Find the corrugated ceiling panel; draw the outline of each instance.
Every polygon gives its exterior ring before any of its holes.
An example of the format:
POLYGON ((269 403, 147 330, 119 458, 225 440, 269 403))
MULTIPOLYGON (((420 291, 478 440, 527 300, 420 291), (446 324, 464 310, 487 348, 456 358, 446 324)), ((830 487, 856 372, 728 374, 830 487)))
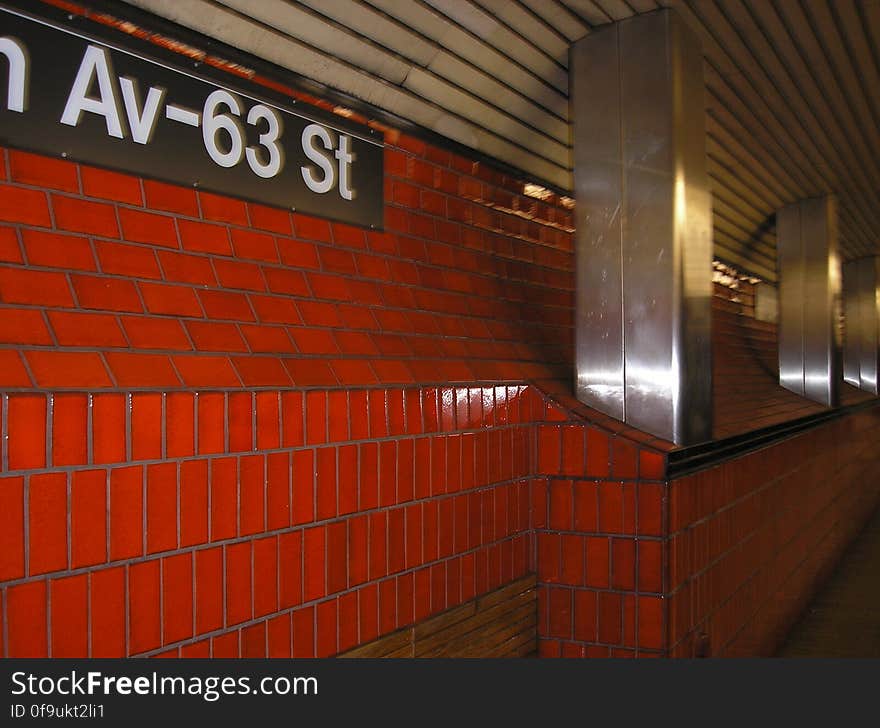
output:
MULTIPOLYGON (((425 0, 426 3, 453 21, 546 81, 566 95, 568 90, 568 76, 566 70, 554 61, 551 56, 542 49, 528 42, 493 15, 468 0, 425 0)), ((390 0, 383 0, 383 4, 387 6, 390 0)))
POLYGON ((880 3, 875 0, 495 0, 187 0, 127 0, 133 4, 228 43, 496 158, 552 185, 570 190, 568 139, 568 44, 597 26, 664 6, 675 8, 702 39, 705 59, 708 158, 715 213, 715 247, 719 257, 771 280, 775 278, 775 210, 801 197, 834 192, 840 200, 841 248, 845 259, 878 252, 880 221, 880 3))
MULTIPOLYGON (((509 0, 476 0, 477 4, 494 15, 505 24, 524 38, 541 49, 558 63, 563 66, 567 67, 570 41, 549 25, 522 6, 509 0)), ((579 23, 581 30, 581 35, 585 34, 589 29, 579 23)))

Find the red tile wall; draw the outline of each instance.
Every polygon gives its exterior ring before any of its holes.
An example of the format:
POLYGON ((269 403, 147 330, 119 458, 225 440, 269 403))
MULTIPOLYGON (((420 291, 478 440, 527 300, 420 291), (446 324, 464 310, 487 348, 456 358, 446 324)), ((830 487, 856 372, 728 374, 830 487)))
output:
POLYGON ((571 211, 556 198, 544 202, 522 195, 523 184, 490 168, 387 130, 386 231, 371 231, 10 149, 0 151, 0 388, 2 392, 0 472, 2 655, 328 655, 460 603, 534 570, 534 544, 529 530, 535 421, 542 420, 545 400, 528 380, 559 376, 571 354, 571 211))
POLYGON ((7 656, 124 655, 168 653, 258 656, 329 655, 456 605, 532 570, 529 528, 532 421, 544 410, 544 399, 527 386, 465 388, 340 389, 303 391, 47 394, 5 394, 3 430, 29 443, 21 452, 12 436, 0 485, 0 573, 7 656), (86 447, 62 449, 61 464, 52 440, 85 436, 86 447), (160 435, 137 454, 136 422, 160 435), (73 396, 83 398, 85 406, 55 419, 73 396))
POLYGON ((649 657, 662 656, 666 648, 664 558, 665 462, 662 453, 639 447, 631 440, 557 409, 550 411, 555 421, 536 426, 538 461, 532 486, 532 524, 536 542, 536 566, 539 584, 539 649, 542 657, 649 657))
POLYGON ((388 130, 385 232, 371 231, 14 150, 3 150, 0 174, 0 302, 4 323, 0 336, 0 383, 9 389, 101 390, 400 385, 427 382, 511 381, 561 375, 571 356, 572 296, 571 212, 555 198, 546 203, 524 195, 522 182, 388 130))
POLYGON ((668 484, 668 561, 664 571, 668 592, 668 640, 670 655, 688 657, 701 653, 716 656, 750 656, 771 654, 804 607, 817 585, 827 576, 845 546, 855 536, 880 499, 880 465, 875 454, 880 428, 880 412, 875 409, 841 418, 758 451, 668 484))
POLYGON ((534 421, 545 402, 525 381, 562 375, 571 350, 572 292, 571 211, 556 196, 544 201, 523 195, 523 182, 386 128, 385 231, 372 231, 11 149, 0 151, 0 329, 2 556, 0 560, 1 654, 328 655, 468 599, 534 568, 528 521, 534 421))
POLYGON ((320 656, 334 654, 450 607, 532 571, 538 572, 540 654, 547 656, 651 656, 687 654, 703 630, 720 654, 746 652, 773 620, 782 584, 795 604, 816 572, 848 533, 872 494, 853 485, 873 467, 866 453, 874 419, 848 418, 826 427, 771 455, 773 467, 731 464, 693 478, 705 482, 723 471, 722 485, 666 484, 665 454, 672 446, 588 409, 571 398, 573 296, 572 209, 556 196, 526 197, 522 180, 385 128, 385 231, 369 230, 6 148, 0 154, 0 656, 320 656), (798 553, 815 554, 799 568, 798 553), (814 459, 796 455, 807 445, 814 459))

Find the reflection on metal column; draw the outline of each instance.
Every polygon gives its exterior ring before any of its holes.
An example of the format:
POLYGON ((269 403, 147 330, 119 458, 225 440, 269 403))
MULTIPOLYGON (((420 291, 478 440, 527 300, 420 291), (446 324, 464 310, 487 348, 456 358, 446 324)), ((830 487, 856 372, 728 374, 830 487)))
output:
POLYGON ((880 283, 880 257, 869 257, 849 262, 843 266, 844 306, 845 335, 844 340, 844 380, 865 391, 878 395, 878 350, 880 346, 880 299, 878 287, 880 283))
POLYGON ((711 286, 711 205, 706 170, 702 56, 698 42, 674 11, 666 10, 634 17, 595 31, 572 46, 571 108, 573 123, 574 173, 576 200, 577 297, 576 324, 576 393, 580 400, 635 427, 683 445, 709 440, 712 420, 710 314, 711 286))
POLYGON ((843 373, 844 381, 856 387, 860 385, 861 332, 861 323, 859 293, 859 264, 857 260, 843 264, 842 269, 842 290, 844 314, 843 361, 843 373))
POLYGON ((836 206, 833 197, 826 197, 800 201, 785 207, 777 215, 778 264, 780 285, 779 320, 779 357, 781 385, 798 394, 827 406, 837 406, 840 374, 840 358, 839 321, 841 284, 840 265, 837 252, 836 206))

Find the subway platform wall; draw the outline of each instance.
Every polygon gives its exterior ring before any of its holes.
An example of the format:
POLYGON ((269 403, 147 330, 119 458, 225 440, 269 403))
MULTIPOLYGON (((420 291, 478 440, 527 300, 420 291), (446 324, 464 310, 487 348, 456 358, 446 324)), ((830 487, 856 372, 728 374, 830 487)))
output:
POLYGON ((766 653, 878 498, 877 409, 856 413, 694 474, 669 478, 668 444, 588 409, 571 398, 574 263, 571 204, 555 195, 529 196, 524 180, 385 127, 385 230, 369 230, 12 149, 3 150, 0 171, 0 428, 0 656, 304 657, 333 655, 428 617, 534 571, 539 581, 539 655, 643 657, 766 653))

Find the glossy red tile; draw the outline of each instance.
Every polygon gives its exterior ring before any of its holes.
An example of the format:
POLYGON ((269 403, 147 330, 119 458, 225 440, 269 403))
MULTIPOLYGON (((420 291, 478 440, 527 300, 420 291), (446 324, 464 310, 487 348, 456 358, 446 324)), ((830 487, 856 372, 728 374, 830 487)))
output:
POLYGON ((124 395, 110 394, 99 394, 92 397, 92 449, 93 463, 111 463, 124 461, 126 457, 126 403, 124 395))
POLYGON ((45 395, 10 395, 8 399, 7 430, 8 466, 10 470, 41 468, 46 466, 47 438, 47 401, 45 395))
POLYGON ((183 553, 162 559, 162 634, 163 644, 173 643, 193 636, 194 611, 193 606, 193 554, 183 553))
POLYGON ((195 626, 196 634, 203 634, 218 629, 223 626, 224 595, 223 590, 223 550, 219 547, 207 549, 200 549, 195 552, 194 575, 195 583, 194 600, 195 626))
POLYGON ((126 566, 94 571, 89 574, 90 628, 91 649, 90 657, 124 657, 126 653, 126 623, 125 619, 126 599, 126 566))
POLYGON ((0 582, 24 577, 25 561, 25 510, 24 477, 13 477, 0 480, 0 582))
POLYGON ((81 574, 74 576, 51 580, 50 585, 51 623, 51 657, 56 658, 70 657, 75 658, 88 657, 88 574, 81 574))
POLYGON ((49 656, 47 608, 47 581, 40 580, 15 585, 8 588, 6 592, 7 646, 7 656, 11 658, 36 658, 49 656))
POLYGON ((130 565, 128 571, 128 590, 129 636, 128 641, 130 654, 139 654, 159 647, 162 643, 160 601, 160 560, 152 560, 130 565))
POLYGON ((300 604, 303 598, 303 551, 302 530, 284 533, 279 535, 278 551, 279 555, 279 605, 282 610, 300 604))
POLYGON ((253 618, 253 607, 252 546, 250 542, 242 542, 225 546, 225 580, 226 622, 227 626, 237 624, 253 618))
POLYGON ((239 457, 239 535, 249 535, 265 531, 266 465, 266 458, 261 455, 252 455, 239 457))
POLYGON ((151 554, 176 548, 178 544, 177 524, 178 506, 178 474, 176 462, 149 464, 146 469, 146 529, 147 554, 151 554))
POLYGON ((68 568, 67 518, 68 508, 68 475, 62 472, 33 475, 28 479, 28 483, 29 575, 36 575, 61 570, 68 568))
POLYGON ((71 477, 70 511, 71 531, 71 568, 76 568, 103 563, 107 560, 107 471, 101 470, 75 471, 71 477))

